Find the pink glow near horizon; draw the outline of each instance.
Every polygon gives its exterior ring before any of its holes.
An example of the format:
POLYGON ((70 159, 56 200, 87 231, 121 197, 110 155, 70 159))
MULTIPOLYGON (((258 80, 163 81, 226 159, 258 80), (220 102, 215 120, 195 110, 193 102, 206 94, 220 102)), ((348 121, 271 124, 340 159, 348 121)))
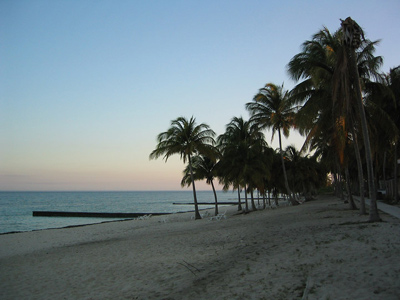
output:
MULTIPOLYGON (((249 117, 244 106, 266 82, 285 83, 285 88, 291 89, 294 85, 286 73, 286 65, 292 57, 300 51, 300 45, 324 26, 333 32, 340 27, 340 20, 350 16, 361 25, 370 40, 382 39, 375 54, 385 57, 382 72, 399 65, 398 52, 400 41, 398 37, 400 2, 392 0, 382 2, 358 0, 339 5, 335 2, 318 1, 302 2, 293 0, 284 2, 258 1, 229 2, 204 0, 200 2, 174 1, 156 1, 157 5, 144 1, 103 2, 73 1, 0 1, 0 129, 0 190, 181 190, 180 182, 184 166, 177 156, 165 163, 161 160, 149 161, 148 156, 156 144, 156 136, 168 128, 171 120, 181 116, 194 116, 198 123, 206 123, 220 135, 233 116, 249 117)), ((293 144, 300 148, 304 140, 293 130, 283 145, 293 144)), ((198 182, 198 189, 207 190, 211 188, 203 182, 198 182)), ((266 133, 267 140, 270 145, 270 133, 266 133)), ((278 147, 276 139, 271 147, 278 147)))

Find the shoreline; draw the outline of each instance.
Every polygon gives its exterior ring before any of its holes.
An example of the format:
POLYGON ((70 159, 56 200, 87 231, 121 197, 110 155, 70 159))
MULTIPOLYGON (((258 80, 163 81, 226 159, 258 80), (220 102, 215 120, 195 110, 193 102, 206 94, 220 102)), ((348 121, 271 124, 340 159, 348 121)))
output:
MULTIPOLYGON (((40 192, 36 193, 24 192, 1 193, 1 202, 3 214, 0 218, 0 233, 19 232, 23 232, 41 229, 52 228, 59 228, 72 225, 96 223, 111 220, 108 218, 101 219, 85 218, 86 219, 58 218, 49 219, 41 218, 32 218, 33 211, 76 211, 81 212, 138 213, 173 213, 181 211, 191 211, 194 209, 192 192, 181 191, 177 192, 162 192, 158 191, 140 192, 88 192, 84 193, 78 192, 55 192, 40 192), (173 206, 172 202, 191 202, 190 206, 173 206)), ((214 196, 212 191, 203 191, 199 193, 199 201, 203 202, 210 201, 214 196)), ((217 191, 217 194, 220 201, 228 201, 234 194, 230 192, 217 191)), ((200 208, 207 208, 213 206, 204 206, 200 208)), ((112 219, 122 219, 120 217, 112 219)))
POLYGON ((310 299, 399 299, 400 295, 398 253, 400 249, 400 220, 382 212, 383 223, 365 223, 369 216, 359 216, 357 211, 352 211, 338 199, 331 196, 320 196, 316 200, 297 206, 289 206, 253 212, 249 214, 238 214, 236 206, 226 207, 227 218, 220 221, 205 219, 195 221, 191 219, 192 212, 152 217, 147 220, 122 220, 76 227, 43 230, 0 235, 0 299, 28 298, 51 299, 57 298, 74 299, 247 299, 301 299, 304 294, 310 299))

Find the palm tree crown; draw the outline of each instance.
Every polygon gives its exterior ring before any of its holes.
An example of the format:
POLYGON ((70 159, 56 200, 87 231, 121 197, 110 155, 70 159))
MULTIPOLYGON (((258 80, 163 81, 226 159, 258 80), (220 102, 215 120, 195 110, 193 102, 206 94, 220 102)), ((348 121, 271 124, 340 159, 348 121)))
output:
POLYGON ((253 102, 247 103, 246 108, 251 112, 251 121, 261 128, 272 128, 272 139, 276 131, 278 132, 279 144, 282 166, 285 182, 286 190, 290 200, 295 205, 297 203, 292 197, 287 178, 283 156, 282 149, 282 145, 281 130, 286 138, 288 137, 290 128, 295 123, 293 123, 295 111, 289 99, 289 91, 284 91, 283 86, 278 86, 272 83, 268 83, 265 87, 260 89, 253 99, 253 102))
POLYGON ((268 83, 265 87, 260 89, 253 99, 254 101, 246 104, 246 107, 250 112, 252 116, 251 121, 259 125, 261 129, 272 128, 272 139, 276 131, 282 131, 285 137, 288 137, 290 128, 293 125, 294 111, 293 107, 289 101, 289 92, 284 90, 283 86, 278 86, 272 83, 268 83))
POLYGON ((214 138, 215 132, 209 128, 209 126, 203 123, 196 126, 196 121, 194 117, 192 117, 188 120, 182 116, 172 121, 171 121, 171 127, 165 132, 160 133, 157 138, 158 143, 156 148, 150 155, 150 159, 156 159, 163 155, 166 162, 170 156, 175 154, 179 154, 184 163, 194 154, 208 154, 212 153, 212 147, 215 143, 214 138))

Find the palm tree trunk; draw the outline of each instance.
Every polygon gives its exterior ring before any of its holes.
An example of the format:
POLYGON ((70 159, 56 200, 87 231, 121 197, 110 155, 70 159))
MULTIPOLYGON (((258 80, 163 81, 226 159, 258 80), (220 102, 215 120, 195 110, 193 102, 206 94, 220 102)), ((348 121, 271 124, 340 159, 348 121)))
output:
POLYGON ((263 209, 266 209, 266 200, 265 195, 266 197, 265 193, 266 195, 265 189, 263 193, 262 192, 263 202, 263 209))
POLYGON ((386 175, 386 167, 387 155, 387 151, 384 151, 383 166, 383 178, 385 190, 386 192, 386 196, 387 194, 387 190, 388 190, 387 186, 386 175))
POLYGON ((251 200, 252 210, 255 211, 257 210, 254 200, 254 195, 253 190, 252 188, 250 192, 251 196, 251 200))
POLYGON ((341 196, 339 194, 338 178, 338 176, 336 170, 333 174, 334 188, 336 198, 337 197, 341 196))
POLYGON ((191 158, 191 157, 190 153, 188 156, 189 164, 190 171, 192 184, 193 190, 194 201, 195 211, 195 219, 201 219, 201 216, 199 212, 197 198, 196 194, 195 183, 193 173, 191 158))
POLYGON ((245 183, 244 187, 245 195, 245 211, 246 213, 249 212, 248 201, 247 192, 247 188, 245 183))
POLYGON ((342 182, 342 172, 338 157, 336 157, 336 165, 338 172, 337 176, 338 180, 338 190, 339 196, 344 202, 344 196, 342 182))
POLYGON ((238 187, 238 211, 241 211, 242 209, 241 201, 240 190, 240 185, 238 185, 237 189, 238 187))
POLYGON ((369 221, 372 222, 381 221, 377 208, 376 189, 374 178, 373 163, 372 159, 370 142, 367 124, 366 117, 363 105, 358 70, 357 70, 355 49, 348 47, 349 51, 350 74, 352 74, 354 86, 357 98, 356 98, 359 115, 360 113, 361 125, 365 148, 367 169, 368 177, 368 182, 370 193, 370 200, 369 221))
POLYGON ((397 155, 397 151, 398 145, 397 147, 398 141, 395 142, 394 157, 394 164, 395 162, 394 171, 394 203, 398 203, 399 202, 398 189, 398 176, 397 169, 398 171, 397 155))
POLYGON ((285 182, 285 186, 289 199, 293 206, 299 204, 295 199, 293 199, 291 191, 289 187, 288 180, 285 167, 283 155, 281 139, 281 135, 280 128, 278 128, 279 145, 280 149, 280 153, 282 165, 284 177, 285 182))
POLYGON ((268 204, 270 208, 271 206, 271 192, 272 191, 268 190, 268 204))
POLYGON ((358 174, 359 185, 360 195, 360 215, 365 215, 366 213, 365 201, 364 194, 364 185, 363 170, 361 157, 359 148, 358 144, 358 140, 356 132, 355 133, 354 123, 351 117, 350 118, 350 124, 351 130, 353 137, 355 154, 356 158, 358 174))
POLYGON ((217 196, 213 182, 213 180, 211 180, 211 185, 213 190, 215 201, 215 216, 219 215, 218 214, 218 203, 217 196))
POLYGON ((354 202, 352 195, 350 183, 350 177, 348 169, 348 166, 346 166, 345 169, 346 183, 346 187, 348 195, 348 200, 350 205, 350 209, 354 210, 358 209, 357 208, 354 202))

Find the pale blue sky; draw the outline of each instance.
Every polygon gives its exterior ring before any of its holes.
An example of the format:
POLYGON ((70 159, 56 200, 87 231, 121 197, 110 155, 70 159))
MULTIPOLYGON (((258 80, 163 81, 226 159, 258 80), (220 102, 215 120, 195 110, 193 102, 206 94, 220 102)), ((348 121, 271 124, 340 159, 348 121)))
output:
MULTIPOLYGON (((400 64, 399 56, 400 1, 252 1, 173 1, 20 1, 2 0, 0 6, 0 190, 179 190, 183 166, 178 157, 172 158, 165 164, 162 160, 148 161, 148 155, 155 147, 157 134, 168 129, 171 120, 179 116, 195 116, 198 122, 208 123, 218 134, 223 133, 225 125, 235 116, 249 117, 243 105, 250 101, 259 88, 268 82, 284 83, 289 90, 294 84, 286 74, 286 65, 292 57, 300 51, 300 45, 325 25, 332 33, 340 27, 340 20, 350 16, 364 28, 368 39, 382 39, 376 53, 384 57, 385 61, 382 72, 400 64)), ((286 144, 295 143, 299 148, 303 140, 293 132, 286 144)), ((199 184, 200 189, 209 189, 205 184, 199 184)))

